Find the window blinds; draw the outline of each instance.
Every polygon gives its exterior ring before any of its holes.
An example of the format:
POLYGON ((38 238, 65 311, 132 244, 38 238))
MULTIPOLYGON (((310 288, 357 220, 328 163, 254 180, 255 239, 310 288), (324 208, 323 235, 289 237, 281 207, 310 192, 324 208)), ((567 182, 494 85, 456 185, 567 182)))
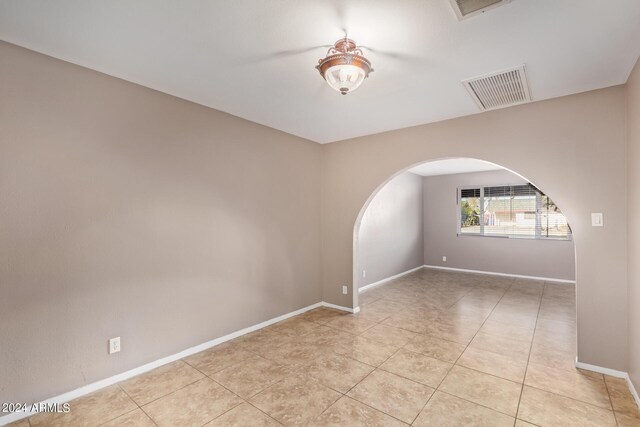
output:
POLYGON ((473 188, 471 189, 461 189, 461 197, 466 198, 472 198, 474 197, 479 198, 480 196, 480 188, 473 188))
POLYGON ((541 192, 531 184, 465 188, 459 190, 460 211, 459 216, 459 234, 466 234, 507 237, 562 239, 569 239, 571 235, 571 230, 564 216, 550 198, 541 192))

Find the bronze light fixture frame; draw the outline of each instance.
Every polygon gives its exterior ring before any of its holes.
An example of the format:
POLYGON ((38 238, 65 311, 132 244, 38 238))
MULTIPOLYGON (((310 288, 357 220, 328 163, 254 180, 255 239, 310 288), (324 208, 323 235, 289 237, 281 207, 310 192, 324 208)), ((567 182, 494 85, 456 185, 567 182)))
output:
MULTIPOLYGON (((360 68, 365 72, 365 80, 373 70, 371 66, 371 62, 365 57, 363 52, 356 44, 354 40, 345 37, 335 42, 334 46, 328 49, 327 53, 325 58, 319 60, 318 64, 315 68, 319 71, 322 77, 326 80, 325 74, 328 69, 337 65, 353 65, 360 68)), ((350 91, 346 88, 340 88, 341 95, 346 95, 350 91)))

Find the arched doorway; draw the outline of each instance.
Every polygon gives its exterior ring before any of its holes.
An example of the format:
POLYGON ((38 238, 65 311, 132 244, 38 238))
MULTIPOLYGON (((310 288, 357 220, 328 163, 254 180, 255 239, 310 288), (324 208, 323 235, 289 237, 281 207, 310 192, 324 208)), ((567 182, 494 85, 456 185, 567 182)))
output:
MULTIPOLYGON (((492 166, 491 170, 420 176, 424 186, 424 222, 436 221, 457 244, 468 245, 467 256, 475 251, 489 252, 499 263, 519 263, 514 270, 502 269, 478 256, 480 264, 447 266, 439 264, 426 254, 429 242, 425 231, 423 264, 385 280, 381 280, 365 287, 366 301, 360 301, 363 266, 361 239, 368 208, 375 209, 376 199, 397 182, 410 171, 416 172, 417 165, 455 163, 448 158, 414 164, 395 173, 378 186, 361 209, 353 231, 353 304, 360 309, 362 318, 377 321, 380 333, 403 336, 414 336, 407 349, 442 361, 521 383, 531 362, 535 369, 571 371, 575 369, 577 345, 576 284, 575 245, 568 226, 567 238, 521 235, 508 239, 497 238, 509 228, 540 233, 540 222, 544 211, 541 207, 541 200, 552 199, 521 175, 493 163, 472 159, 492 166), (461 211, 462 201, 471 184, 476 186, 482 209, 477 213, 476 222, 468 221, 467 229, 461 211), (571 269, 570 275, 559 278, 543 272, 560 252, 571 269), (426 215, 428 203, 434 203, 447 214, 457 211, 458 230, 451 229, 454 218, 447 222, 432 211, 426 215), (437 197, 428 197, 434 188, 446 194, 445 200, 453 202, 453 191, 457 191, 456 206, 442 206, 437 197), (504 220, 500 205, 508 199, 513 221, 504 220), (535 209, 531 220, 521 207, 528 203, 528 210, 535 209), (511 193, 496 196, 497 189, 511 193), (493 366, 513 366, 513 370, 498 368, 493 366), (543 254, 541 259, 535 259, 536 251, 543 254), (445 353, 439 353, 439 348, 447 348, 445 353)), ((395 200, 401 210, 408 206, 395 200)), ((548 214, 546 232, 551 233, 548 214)), ((443 239, 437 239, 438 244, 443 245, 443 239)))
MULTIPOLYGON (((522 175, 501 165, 481 159, 473 158, 451 157, 438 158, 414 163, 398 171, 389 177, 376 188, 366 201, 359 212, 353 228, 353 308, 359 308, 359 291, 363 276, 363 272, 361 260, 360 233, 361 228, 365 214, 374 200, 380 193, 391 182, 398 177, 423 165, 434 165, 436 170, 445 171, 442 168, 446 162, 460 160, 466 162, 474 162, 489 165, 490 167, 486 169, 474 169, 473 165, 470 170, 468 164, 463 166, 453 166, 456 170, 456 174, 472 171, 477 172, 484 170, 501 170, 506 171, 518 178, 524 183, 530 183, 532 187, 538 189, 535 184, 522 175)), ((577 264, 575 261, 575 245, 571 235, 571 249, 573 253, 573 278, 575 282, 577 271, 577 264)), ((548 279, 553 279, 548 275, 524 274, 519 274, 522 276, 540 277, 548 279)), ((554 196, 542 193, 547 201, 552 201, 554 196)), ((567 278, 559 278, 558 282, 572 282, 567 278)), ((564 212, 562 208, 554 205, 554 209, 560 212, 564 212)), ((493 272, 484 268, 476 268, 480 271, 493 272)), ((519 276, 516 272, 511 275, 519 276)), ((448 164, 445 168, 452 167, 448 164)), ((461 186, 468 186, 466 183, 461 186)), ((480 184, 480 188, 485 184, 480 184)), ((507 184, 503 182, 499 184, 507 184)), ((572 223, 567 219, 568 223, 572 223)))

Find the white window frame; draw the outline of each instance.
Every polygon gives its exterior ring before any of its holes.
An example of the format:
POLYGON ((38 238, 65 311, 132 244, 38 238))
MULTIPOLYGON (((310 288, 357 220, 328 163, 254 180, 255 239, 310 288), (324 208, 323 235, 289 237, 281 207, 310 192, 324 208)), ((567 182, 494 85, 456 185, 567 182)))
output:
POLYGON ((536 195, 536 215, 535 236, 499 234, 492 234, 488 235, 484 233, 484 222, 480 220, 480 233, 473 233, 469 232, 465 233, 462 232, 461 217, 461 194, 462 190, 480 189, 480 204, 481 208, 480 217, 483 218, 485 205, 484 200, 484 192, 486 187, 512 187, 526 184, 494 184, 492 185, 477 185, 461 186, 457 188, 456 204, 457 232, 457 237, 482 237, 505 238, 517 239, 540 240, 547 240, 568 241, 572 241, 572 233, 569 225, 570 231, 566 237, 552 236, 542 236, 541 232, 542 228, 542 199, 543 193, 534 187, 536 195))

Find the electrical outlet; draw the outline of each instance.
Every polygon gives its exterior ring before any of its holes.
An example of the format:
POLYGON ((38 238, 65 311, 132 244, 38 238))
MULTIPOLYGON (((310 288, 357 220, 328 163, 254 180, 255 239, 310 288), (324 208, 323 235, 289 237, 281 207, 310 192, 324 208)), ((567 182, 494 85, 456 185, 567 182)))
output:
POLYGON ((363 270, 362 273, 362 277, 365 278, 366 276, 366 270, 363 270))
POLYGON ((345 286, 342 286, 342 293, 346 295, 348 294, 348 288, 345 284, 345 286))
POLYGON ((109 339, 109 354, 120 352, 121 348, 120 337, 116 337, 116 338, 109 339))
POLYGON ((443 256, 442 259, 443 262, 446 262, 447 261, 447 257, 445 256, 443 256))

